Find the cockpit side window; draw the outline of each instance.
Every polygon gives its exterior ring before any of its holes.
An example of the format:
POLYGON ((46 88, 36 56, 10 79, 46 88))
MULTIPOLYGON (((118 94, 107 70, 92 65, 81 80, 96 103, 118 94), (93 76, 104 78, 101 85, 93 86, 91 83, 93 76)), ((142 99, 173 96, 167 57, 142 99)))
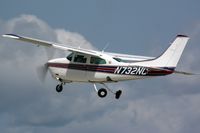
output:
POLYGON ((81 63, 86 63, 87 62, 87 58, 83 55, 81 55, 77 54, 76 56, 75 54, 74 62, 81 63))
POLYGON ((90 60, 90 63, 93 64, 106 64, 106 61, 104 59, 97 57, 92 56, 90 60))
POLYGON ((73 61, 72 60, 74 53, 72 53, 68 55, 67 58, 69 61, 73 61))

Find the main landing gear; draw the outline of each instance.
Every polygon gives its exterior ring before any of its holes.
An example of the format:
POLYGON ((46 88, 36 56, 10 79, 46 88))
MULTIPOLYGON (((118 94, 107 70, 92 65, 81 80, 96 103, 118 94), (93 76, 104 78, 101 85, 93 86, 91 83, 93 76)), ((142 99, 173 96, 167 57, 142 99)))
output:
POLYGON ((112 91, 111 89, 108 88, 105 84, 101 84, 104 85, 105 88, 102 88, 100 89, 99 90, 97 89, 96 84, 94 84, 94 88, 100 98, 100 97, 103 98, 107 96, 107 90, 109 90, 110 92, 114 94, 116 99, 119 99, 122 93, 122 91, 121 90, 119 90, 115 92, 112 91), (105 89, 106 88, 106 89, 105 89))

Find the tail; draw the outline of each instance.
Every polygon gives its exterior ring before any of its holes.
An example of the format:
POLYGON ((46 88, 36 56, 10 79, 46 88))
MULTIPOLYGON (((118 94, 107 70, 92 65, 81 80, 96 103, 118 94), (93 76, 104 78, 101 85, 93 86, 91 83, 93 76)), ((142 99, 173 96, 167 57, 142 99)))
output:
POLYGON ((177 65, 179 60, 186 45, 189 39, 189 37, 185 35, 177 35, 176 38, 166 51, 158 57, 154 59, 142 62, 139 64, 146 65, 148 64, 148 66, 157 67, 158 67, 175 68, 177 65))

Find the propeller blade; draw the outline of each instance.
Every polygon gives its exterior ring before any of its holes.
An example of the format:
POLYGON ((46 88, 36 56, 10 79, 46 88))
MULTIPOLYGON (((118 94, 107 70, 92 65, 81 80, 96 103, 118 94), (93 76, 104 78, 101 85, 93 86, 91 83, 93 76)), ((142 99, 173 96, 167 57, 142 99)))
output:
MULTIPOLYGON (((45 81, 48 70, 48 66, 46 62, 44 65, 38 66, 36 70, 37 74, 38 77, 41 82, 44 82, 45 81)), ((45 47, 45 49, 44 49, 48 60, 52 59, 54 57, 56 50, 50 47, 45 47)))
POLYGON ((40 81, 44 82, 48 71, 48 67, 47 63, 42 66, 39 66, 37 69, 37 73, 38 77, 40 80, 40 81))

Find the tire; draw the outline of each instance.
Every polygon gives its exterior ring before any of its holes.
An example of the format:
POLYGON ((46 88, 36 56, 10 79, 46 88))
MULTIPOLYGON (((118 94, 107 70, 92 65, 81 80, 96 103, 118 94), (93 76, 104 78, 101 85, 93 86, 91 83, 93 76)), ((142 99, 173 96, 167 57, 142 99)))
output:
POLYGON ((115 98, 118 99, 119 99, 122 93, 122 91, 120 90, 118 90, 115 95, 115 98))
POLYGON ((102 88, 98 90, 98 96, 102 98, 106 97, 107 93, 107 90, 103 88, 102 88))
POLYGON ((58 85, 56 86, 56 90, 58 93, 62 92, 63 88, 63 86, 62 85, 58 85))

